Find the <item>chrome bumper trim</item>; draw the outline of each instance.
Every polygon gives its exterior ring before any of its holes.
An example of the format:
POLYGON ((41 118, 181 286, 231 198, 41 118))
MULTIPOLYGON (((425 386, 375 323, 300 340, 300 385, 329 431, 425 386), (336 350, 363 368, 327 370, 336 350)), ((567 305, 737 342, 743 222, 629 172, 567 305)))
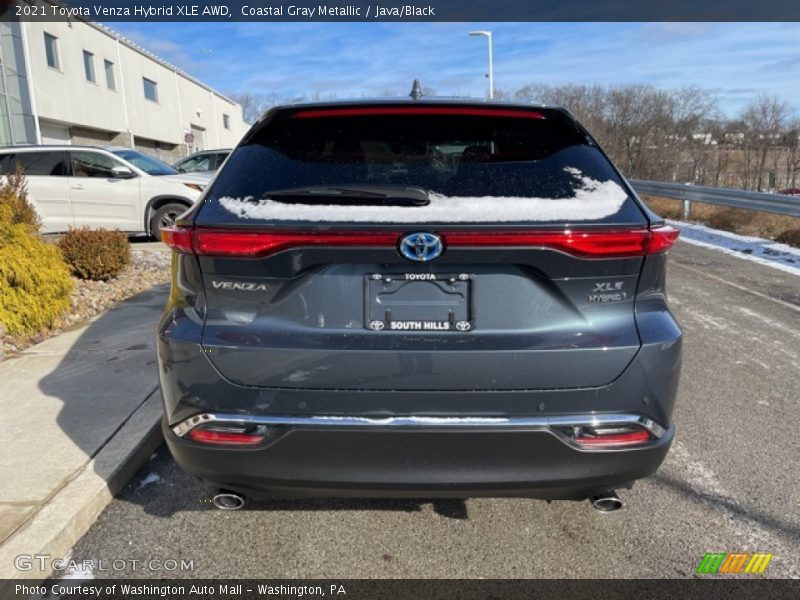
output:
POLYGON ((172 427, 172 431, 179 437, 183 437, 196 426, 210 422, 255 425, 301 427, 352 427, 393 428, 397 427, 416 428, 441 428, 482 427, 502 429, 521 427, 530 428, 549 429, 554 427, 616 425, 638 425, 646 429, 657 439, 662 437, 667 429, 646 416, 631 414, 595 414, 531 417, 446 417, 404 416, 380 418, 344 416, 263 416, 217 413, 203 413, 191 417, 172 427))

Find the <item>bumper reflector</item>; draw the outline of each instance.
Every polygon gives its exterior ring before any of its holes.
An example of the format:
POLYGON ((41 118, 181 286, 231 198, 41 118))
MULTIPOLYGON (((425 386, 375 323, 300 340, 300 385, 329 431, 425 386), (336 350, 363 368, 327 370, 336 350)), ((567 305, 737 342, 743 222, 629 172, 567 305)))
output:
POLYGON ((647 430, 641 429, 626 431, 620 431, 619 428, 604 431, 603 429, 591 428, 583 428, 574 438, 575 443, 582 447, 590 448, 623 447, 638 445, 649 442, 653 439, 651 435, 647 430))
POLYGON ((246 431, 227 428, 213 428, 197 427, 188 432, 187 437, 192 441, 204 444, 215 445, 255 445, 260 443, 266 438, 266 434, 259 431, 246 431))

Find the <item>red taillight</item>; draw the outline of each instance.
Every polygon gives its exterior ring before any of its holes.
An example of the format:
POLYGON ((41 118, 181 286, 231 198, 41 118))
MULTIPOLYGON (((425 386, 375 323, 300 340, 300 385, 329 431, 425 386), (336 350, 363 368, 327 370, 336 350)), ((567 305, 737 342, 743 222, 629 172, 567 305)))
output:
POLYGON ((374 246, 393 246, 397 243, 399 234, 395 232, 349 232, 345 231, 335 232, 241 232, 202 230, 196 230, 194 236, 194 251, 200 255, 227 256, 241 256, 258 257, 276 253, 292 247, 317 246, 349 246, 353 247, 374 246))
MULTIPOLYGON (((446 247, 538 247, 555 249, 581 258, 618 258, 642 256, 664 251, 677 240, 678 231, 670 227, 662 227, 657 229, 607 230, 523 231, 519 230, 497 231, 447 231, 440 233, 446 247)), ((315 246, 346 247, 396 247, 404 234, 396 231, 243 231, 204 229, 190 230, 171 228, 162 230, 162 239, 169 246, 179 252, 208 256, 257 258, 266 256, 291 248, 315 246)))
POLYGON ((670 226, 666 225, 661 227, 650 229, 650 238, 648 248, 648 254, 654 254, 665 251, 674 245, 678 239, 680 231, 670 226))
POLYGON ((195 442, 214 445, 254 445, 260 443, 265 439, 266 435, 246 432, 230 431, 207 429, 198 427, 189 431, 187 438, 195 442))
POLYGON ((573 255, 585 257, 615 257, 638 256, 664 251, 673 245, 677 239, 679 232, 671 227, 666 226, 651 230, 595 231, 532 232, 520 231, 488 232, 456 232, 443 234, 447 244, 451 246, 539 246, 557 249, 573 255))
POLYGON ((542 113, 524 109, 508 109, 500 108, 429 106, 386 106, 382 107, 349 107, 322 109, 311 109, 301 110, 292 114, 290 118, 299 119, 326 118, 330 117, 369 116, 472 116, 533 119, 541 120, 546 118, 542 113))
POLYGON ((645 230, 628 230, 624 231, 572 231, 550 232, 503 231, 499 232, 461 232, 445 233, 444 237, 448 246, 533 247, 542 247, 551 248, 582 257, 615 257, 638 256, 646 253, 649 232, 645 230))
POLYGON ((174 227, 169 228, 161 228, 160 232, 163 243, 169 247, 183 253, 192 253, 192 239, 191 230, 174 227))
POLYGON ((615 447, 635 445, 649 442, 652 438, 649 432, 643 429, 626 432, 618 433, 603 434, 602 431, 596 432, 596 435, 580 435, 575 438, 575 442, 581 446, 597 448, 598 447, 615 447))

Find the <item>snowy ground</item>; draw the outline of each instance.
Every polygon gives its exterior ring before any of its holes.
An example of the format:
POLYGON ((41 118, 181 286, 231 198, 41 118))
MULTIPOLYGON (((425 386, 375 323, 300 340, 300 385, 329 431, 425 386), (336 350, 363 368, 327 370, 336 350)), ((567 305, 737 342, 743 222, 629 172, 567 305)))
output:
POLYGON ((703 225, 669 220, 669 224, 680 229, 681 233, 680 239, 687 243, 716 249, 726 253, 772 267, 787 272, 800 275, 800 249, 765 239, 740 235, 707 227, 703 225))

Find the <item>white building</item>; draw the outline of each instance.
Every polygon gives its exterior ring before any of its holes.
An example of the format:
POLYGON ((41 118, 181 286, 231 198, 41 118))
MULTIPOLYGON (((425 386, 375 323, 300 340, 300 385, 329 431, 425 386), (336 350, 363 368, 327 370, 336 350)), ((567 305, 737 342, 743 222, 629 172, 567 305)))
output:
POLYGON ((241 105, 104 26, 75 19, 68 22, 4 21, 0 25, 0 145, 28 143, 58 144, 112 145, 132 147, 170 162, 197 150, 233 147, 249 128, 243 119, 241 105))

